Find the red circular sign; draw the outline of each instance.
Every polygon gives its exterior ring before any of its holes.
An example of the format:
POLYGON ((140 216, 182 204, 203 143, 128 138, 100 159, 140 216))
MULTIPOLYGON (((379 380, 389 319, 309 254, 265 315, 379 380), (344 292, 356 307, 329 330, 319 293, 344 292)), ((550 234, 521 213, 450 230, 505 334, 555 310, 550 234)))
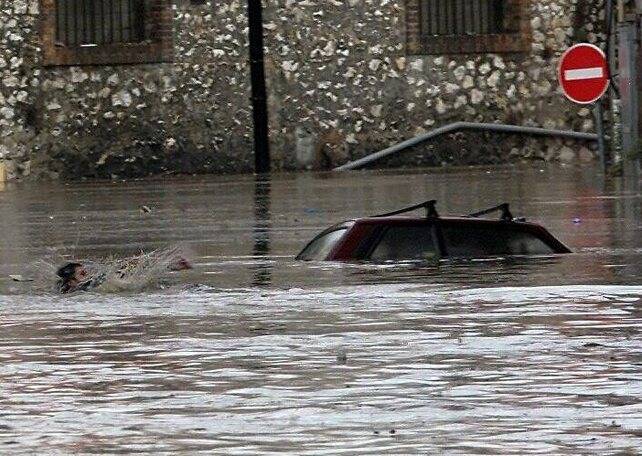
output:
POLYGON ((572 101, 582 104, 593 103, 603 96, 608 88, 610 80, 607 60, 603 51, 595 45, 584 43, 573 46, 563 54, 559 67, 559 79, 565 95, 572 101))

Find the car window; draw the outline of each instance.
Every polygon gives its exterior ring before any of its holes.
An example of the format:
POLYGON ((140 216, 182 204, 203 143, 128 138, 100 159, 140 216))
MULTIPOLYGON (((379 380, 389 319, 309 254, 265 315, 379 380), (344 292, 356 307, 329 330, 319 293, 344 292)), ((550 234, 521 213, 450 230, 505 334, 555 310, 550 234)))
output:
POLYGON ((499 255, 526 255, 549 254, 553 253, 553 249, 532 234, 509 227, 495 226, 465 225, 456 226, 442 225, 442 231, 449 257, 479 257, 499 255))
POLYGON ((426 225, 420 226, 394 226, 387 229, 372 253, 370 259, 373 261, 390 261, 409 260, 428 259, 435 258, 437 254, 431 231, 431 226, 426 225))
POLYGON ((315 239, 301 252, 297 258, 300 260, 308 261, 319 260, 325 260, 337 243, 343 236, 347 230, 347 227, 330 232, 315 239))

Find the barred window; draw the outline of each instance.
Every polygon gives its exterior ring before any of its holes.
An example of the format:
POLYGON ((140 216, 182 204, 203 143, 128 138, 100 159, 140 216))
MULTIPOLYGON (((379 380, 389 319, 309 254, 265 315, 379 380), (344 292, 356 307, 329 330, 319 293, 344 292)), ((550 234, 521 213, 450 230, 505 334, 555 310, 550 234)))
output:
POLYGON ((504 33, 505 0, 421 0, 421 34, 426 37, 435 36, 463 36, 497 34, 504 33))
POLYGON ((42 15, 42 36, 43 62, 45 66, 78 65, 106 65, 169 62, 173 61, 173 0, 40 0, 42 15))
POLYGON ((406 26, 407 52, 411 54, 447 54, 470 53, 515 53, 528 52, 532 46, 530 20, 531 0, 406 0, 406 26))
POLYGON ((145 7, 144 0, 56 0, 55 18, 56 22, 56 44, 70 47, 85 46, 93 46, 117 43, 138 43, 145 40, 145 7))

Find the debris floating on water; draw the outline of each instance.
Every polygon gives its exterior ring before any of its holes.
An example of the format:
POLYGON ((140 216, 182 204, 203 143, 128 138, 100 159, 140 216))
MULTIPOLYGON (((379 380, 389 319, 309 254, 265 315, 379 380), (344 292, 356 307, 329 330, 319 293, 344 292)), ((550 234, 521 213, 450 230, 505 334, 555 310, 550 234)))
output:
POLYGON ((16 282, 32 282, 35 280, 30 278, 24 277, 21 275, 9 275, 9 278, 16 282))
POLYGON ((593 348, 604 347, 606 346, 599 343, 591 342, 587 343, 586 343, 582 346, 585 348, 593 348))

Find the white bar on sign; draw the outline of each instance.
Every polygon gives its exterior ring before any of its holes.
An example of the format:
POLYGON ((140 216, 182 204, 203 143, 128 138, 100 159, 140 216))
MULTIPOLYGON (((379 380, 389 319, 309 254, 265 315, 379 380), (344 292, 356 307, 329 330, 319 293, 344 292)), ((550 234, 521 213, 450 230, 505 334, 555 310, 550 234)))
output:
POLYGON ((590 79, 596 79, 604 77, 604 71, 602 67, 597 67, 593 68, 585 68, 581 69, 569 70, 565 71, 565 79, 568 81, 590 79))

